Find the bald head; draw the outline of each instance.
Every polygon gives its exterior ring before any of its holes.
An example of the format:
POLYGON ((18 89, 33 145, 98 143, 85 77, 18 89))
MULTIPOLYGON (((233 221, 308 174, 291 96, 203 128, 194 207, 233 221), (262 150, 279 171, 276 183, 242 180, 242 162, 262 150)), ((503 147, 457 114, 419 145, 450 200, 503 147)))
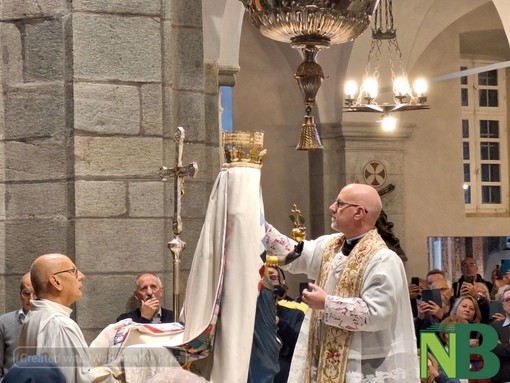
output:
POLYGON ((53 253, 43 255, 37 258, 32 264, 30 272, 31 279, 34 290, 37 297, 51 300, 69 306, 81 297, 81 287, 84 276, 76 267, 70 258, 62 254, 53 253))
POLYGON ((36 295, 44 294, 47 290, 49 281, 52 274, 61 270, 66 260, 70 260, 67 256, 60 254, 52 253, 54 254, 49 254, 43 255, 37 258, 32 264, 30 272, 32 284, 36 295))
POLYGON ((382 203, 379 195, 373 187, 363 184, 349 184, 342 189, 334 203, 329 208, 332 214, 332 228, 337 231, 344 233, 349 238, 353 238, 366 232, 373 228, 382 210, 382 203))
POLYGON ((348 194, 349 198, 353 203, 358 204, 364 207, 367 211, 366 216, 367 221, 370 226, 374 226, 382 210, 382 202, 380 197, 376 189, 371 186, 364 184, 360 184, 354 183, 346 186, 342 189, 348 194))

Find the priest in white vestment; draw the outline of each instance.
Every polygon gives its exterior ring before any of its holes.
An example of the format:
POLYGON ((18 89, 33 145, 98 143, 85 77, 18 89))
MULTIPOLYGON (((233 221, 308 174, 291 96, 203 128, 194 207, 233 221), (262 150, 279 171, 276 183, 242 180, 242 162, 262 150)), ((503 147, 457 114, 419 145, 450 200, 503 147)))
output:
POLYGON ((80 328, 76 322, 70 318, 72 311, 70 306, 82 296, 81 288, 84 276, 67 256, 60 254, 47 254, 37 258, 33 263, 30 272, 33 288, 38 299, 31 301, 31 314, 28 320, 23 324, 20 335, 18 359, 26 355, 45 355, 59 366, 66 379, 67 383, 88 383, 111 378, 110 370, 104 367, 92 368, 87 344, 80 328))
MULTIPOLYGON (((311 306, 303 323, 292 361, 289 382, 322 383, 354 382, 415 383, 420 381, 414 329, 405 273, 401 259, 387 247, 375 228, 375 223, 382 209, 382 203, 376 190, 368 185, 352 184, 342 189, 337 198, 329 208, 332 214, 332 228, 342 234, 326 235, 312 241, 305 241, 301 256, 283 268, 293 273, 304 273, 315 280, 303 294, 303 302, 311 306)), ((282 264, 287 263, 285 255, 292 251, 296 243, 270 226, 266 234, 268 252, 278 256, 282 264)))
POLYGON ((88 346, 77 323, 70 318, 72 310, 64 305, 44 299, 32 301, 32 313, 28 324, 22 328, 20 347, 29 355, 48 355, 61 369, 65 376, 68 383, 79 383, 92 382, 94 378, 88 352, 88 346))

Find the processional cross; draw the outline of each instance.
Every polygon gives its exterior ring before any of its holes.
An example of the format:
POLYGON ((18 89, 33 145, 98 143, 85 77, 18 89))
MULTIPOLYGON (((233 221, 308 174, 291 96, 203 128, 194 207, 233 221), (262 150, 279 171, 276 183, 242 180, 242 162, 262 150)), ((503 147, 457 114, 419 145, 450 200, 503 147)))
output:
POLYGON ((179 238, 182 231, 182 220, 181 216, 182 198, 184 195, 184 176, 196 177, 198 170, 198 166, 196 162, 183 166, 182 161, 185 131, 182 127, 178 127, 174 137, 176 142, 176 164, 172 169, 164 166, 160 168, 159 175, 162 181, 167 181, 171 176, 174 180, 174 206, 173 229, 174 237, 167 245, 173 256, 173 303, 174 321, 177 322, 180 309, 180 270, 181 254, 185 247, 186 243, 179 238))

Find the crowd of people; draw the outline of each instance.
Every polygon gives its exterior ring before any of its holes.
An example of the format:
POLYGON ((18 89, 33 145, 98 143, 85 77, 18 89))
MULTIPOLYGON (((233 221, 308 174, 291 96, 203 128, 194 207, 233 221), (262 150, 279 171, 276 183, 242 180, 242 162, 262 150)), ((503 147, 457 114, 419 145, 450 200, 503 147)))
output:
MULTIPOLYGON (((389 383, 419 383, 418 349, 420 345, 420 332, 437 323, 455 324, 470 323, 488 323, 497 331, 500 343, 495 351, 503 365, 497 375, 491 379, 470 380, 469 383, 502 383, 510 380, 510 322, 510 275, 495 275, 491 282, 483 280, 473 257, 462 260, 462 277, 453 284, 442 270, 430 270, 424 279, 414 277, 409 285, 402 261, 387 245, 374 226, 382 211, 381 197, 372 186, 351 183, 343 188, 329 208, 331 215, 331 228, 337 233, 322 236, 314 240, 295 242, 266 222, 265 240, 267 255, 277 259, 278 266, 266 266, 266 276, 272 282, 274 293, 276 337, 281 344, 277 372, 268 383, 353 383, 375 381, 389 383), (305 273, 313 281, 301 293, 299 303, 288 296, 284 272, 305 273), (494 301, 499 301, 501 306, 495 310, 494 301)), ((82 297, 82 285, 85 277, 70 258, 62 254, 47 254, 38 257, 20 283, 21 308, 0 317, 0 359, 2 363, 0 374, 4 383, 22 383, 28 374, 31 382, 55 382, 80 383, 99 382, 110 377, 122 380, 122 365, 99 365, 93 361, 80 327, 71 317, 71 306, 82 297)), ((142 273, 136 280, 134 296, 139 303, 139 308, 118 316, 117 320, 149 324, 174 322, 174 313, 160 306, 164 291, 160 278, 152 273, 142 273)), ((429 376, 423 383, 468 383, 448 377, 431 354, 429 358, 429 376)), ((179 375, 182 382, 202 382, 207 380, 187 370, 169 368, 173 377, 179 375)), ((470 367, 474 370, 483 368, 483 359, 473 354, 470 367)), ((168 372, 154 375, 150 382, 170 382, 168 372)), ((476 345, 483 341, 478 333, 473 333, 469 344, 476 345)), ((440 333, 443 344, 448 346, 448 332, 440 333)))
MULTIPOLYGON (((428 272, 424 279, 414 278, 408 288, 414 315, 415 329, 418 347, 420 347, 420 332, 427 329, 435 324, 470 323, 479 323, 489 325, 496 329, 498 336, 498 345, 494 352, 500 360, 501 367, 497 375, 491 378, 479 379, 469 379, 469 383, 501 383, 510 381, 510 368, 507 364, 510 360, 510 274, 504 275, 492 272, 492 281, 484 280, 479 272, 476 260, 471 257, 466 257, 461 262, 461 277, 453 283, 448 279, 444 271, 437 269, 433 269, 428 272), (430 298, 430 290, 437 292, 440 297, 440 302, 430 298)), ((467 380, 448 378, 434 359, 429 357, 429 378, 421 381, 425 383, 467 383, 467 380)), ((470 358, 470 371, 479 371, 484 367, 483 360, 479 355, 473 354, 470 358)), ((483 340, 479 332, 471 332, 470 346, 478 346, 483 340)))

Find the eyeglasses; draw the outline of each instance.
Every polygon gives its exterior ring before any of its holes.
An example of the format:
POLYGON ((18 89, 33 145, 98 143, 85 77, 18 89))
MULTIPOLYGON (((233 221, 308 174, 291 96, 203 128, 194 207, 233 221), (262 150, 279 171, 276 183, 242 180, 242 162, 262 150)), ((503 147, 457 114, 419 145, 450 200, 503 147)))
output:
POLYGON ((66 272, 73 274, 76 279, 78 279, 79 271, 75 265, 74 267, 70 269, 64 270, 54 273, 53 274, 53 275, 57 275, 63 273, 68 273, 66 272))
POLYGON ((341 209, 341 208, 349 206, 356 207, 361 207, 364 209, 365 213, 368 213, 367 209, 362 205, 349 203, 347 202, 341 201, 340 199, 336 199, 336 201, 335 201, 337 209, 341 209))
POLYGON ((22 296, 25 297, 30 297, 34 295, 34 292, 27 290, 22 290, 21 293, 22 296))
POLYGON ((505 298, 507 299, 503 299, 502 302, 505 303, 510 303, 510 298, 505 298))

